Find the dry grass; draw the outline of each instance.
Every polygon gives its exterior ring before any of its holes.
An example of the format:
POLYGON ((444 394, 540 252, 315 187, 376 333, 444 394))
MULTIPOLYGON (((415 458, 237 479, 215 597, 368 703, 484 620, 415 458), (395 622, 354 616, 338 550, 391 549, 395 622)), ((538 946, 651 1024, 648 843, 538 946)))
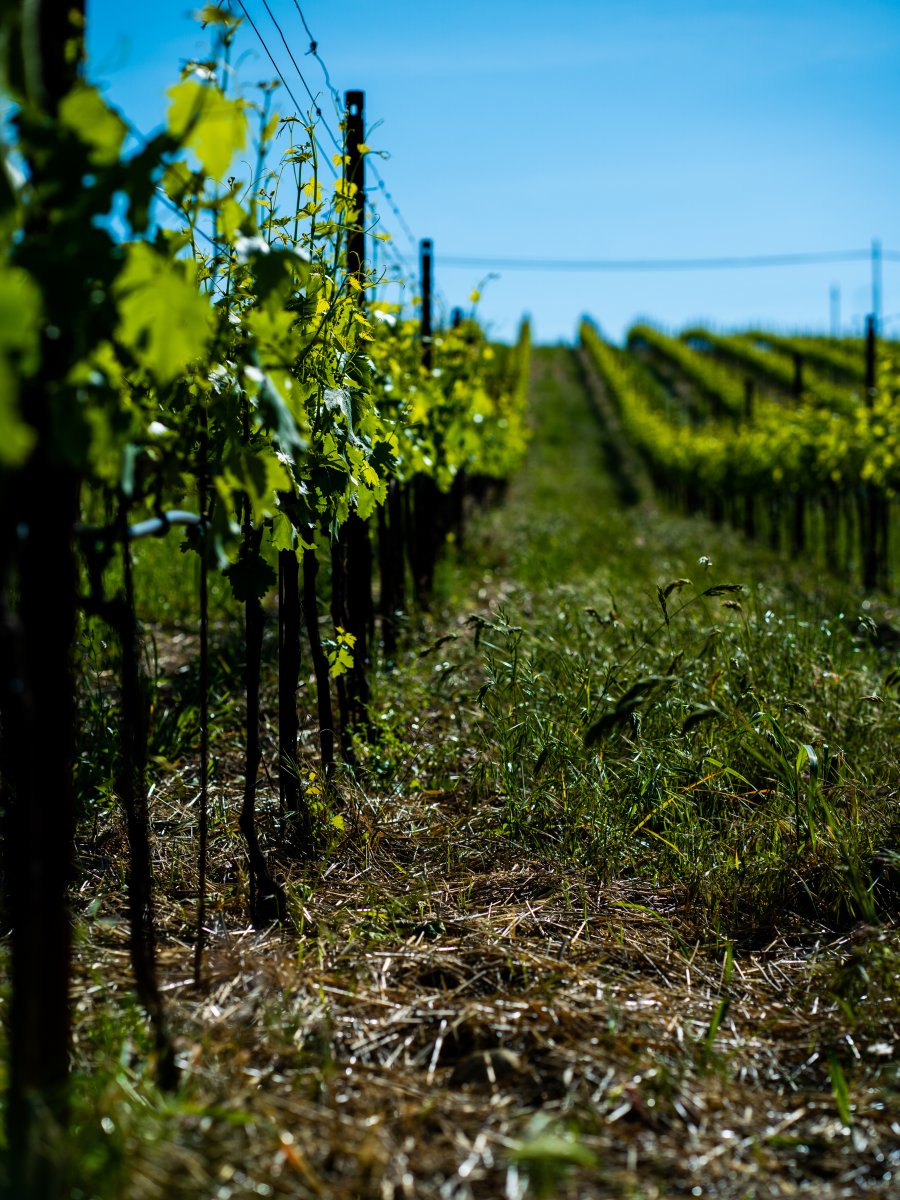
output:
MULTIPOLYGON (((900 944, 894 931, 862 928, 843 938, 790 930, 755 952, 735 947, 733 975, 726 983, 726 949, 695 928, 681 892, 622 880, 610 885, 521 852, 491 834, 490 802, 473 811, 463 790, 379 808, 345 795, 350 833, 317 880, 293 880, 298 931, 253 931, 242 922, 234 873, 240 848, 220 837, 203 989, 193 989, 190 920, 181 889, 160 897, 160 969, 184 1076, 179 1101, 163 1103, 151 1130, 138 1120, 124 1139, 123 1195, 132 1198, 275 1195, 361 1197, 677 1196, 890 1196, 900 1170, 900 1124, 897 1119, 897 1006, 869 1007, 864 1024, 837 1004, 838 981, 855 964, 886 964, 896 983, 900 944), (841 1121, 828 1067, 829 1054, 842 1065, 853 1107, 851 1127, 841 1121), (713 1037, 709 1029, 724 996, 729 1007, 713 1037)), ((122 898, 109 891, 81 944, 77 997, 86 1041, 90 1024, 129 990, 122 898)), ((190 808, 157 841, 159 878, 170 878, 193 851, 190 808)), ((128 1059, 101 1099, 114 1120, 128 1059)))

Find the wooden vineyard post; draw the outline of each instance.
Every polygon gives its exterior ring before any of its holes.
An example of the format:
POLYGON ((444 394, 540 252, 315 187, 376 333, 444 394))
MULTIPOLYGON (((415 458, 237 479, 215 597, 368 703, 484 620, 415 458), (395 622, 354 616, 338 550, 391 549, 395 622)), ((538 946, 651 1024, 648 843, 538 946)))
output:
MULTIPOLYGON (((302 556, 302 592, 303 620, 306 626, 316 686, 320 752, 322 771, 326 780, 330 780, 334 773, 334 723, 329 678, 329 666, 322 644, 319 622, 316 581, 319 568, 319 564, 315 549, 306 548, 302 556)), ((312 545, 315 535, 312 527, 308 527, 304 535, 307 542, 312 545)))
POLYGON ((427 372, 433 369, 433 329, 432 320, 433 292, 433 243, 431 239, 423 239, 420 244, 421 308, 421 320, 420 333, 422 348, 422 362, 427 372))
POLYGON ((200 411, 201 424, 198 449, 198 506, 200 519, 199 564, 199 612, 200 742, 199 821, 197 927, 194 958, 194 986, 199 989, 202 984, 203 959, 205 946, 205 927, 207 911, 207 889, 209 810, 209 654, 208 537, 209 488, 208 469, 208 419, 206 409, 200 411))
MULTIPOLYGON (((744 516, 744 531, 746 536, 751 539, 756 538, 756 497, 752 490, 747 493, 744 502, 745 507, 744 516)), ((744 380, 744 417, 748 426, 752 426, 754 415, 754 380, 748 376, 744 380)))
MULTIPOLYGON (((250 918, 258 928, 285 919, 287 913, 286 896, 273 877, 260 844, 256 824, 256 804, 257 778, 262 757, 260 691, 264 627, 264 612, 260 597, 254 588, 248 587, 244 598, 245 686, 245 738, 243 799, 238 824, 246 845, 248 864, 250 918)), ((250 564, 260 560, 263 531, 262 524, 254 524, 251 502, 245 492, 240 499, 241 535, 240 560, 250 564)), ((244 397, 241 410, 242 440, 246 446, 250 439, 250 402, 244 397)))
POLYGON ((347 272, 362 283, 364 279, 366 266, 365 239, 365 220, 366 188, 365 155, 359 150, 365 143, 365 93, 360 90, 349 90, 345 94, 346 115, 345 136, 346 180, 356 186, 356 204, 357 218, 353 223, 348 236, 347 272))
MULTIPOLYGON (((374 622, 374 606, 372 592, 373 557, 368 525, 357 513, 351 511, 332 545, 332 617, 336 628, 341 627, 353 636, 353 667, 337 680, 343 750, 347 757, 348 726, 365 721, 369 697, 367 671, 370 655, 369 648, 374 622)), ((365 93, 359 89, 346 92, 345 147, 345 170, 347 183, 356 187, 354 202, 356 213, 348 234, 347 274, 359 283, 360 304, 364 303, 362 290, 366 277, 365 227, 366 215, 365 142, 365 93)))
POLYGON ((296 550, 292 547, 278 551, 279 616, 278 643, 279 698, 278 703, 279 784, 282 829, 293 848, 307 855, 311 848, 311 832, 309 807, 300 785, 298 757, 299 727, 297 700, 301 667, 300 643, 302 623, 302 607, 300 587, 300 567, 296 550))
POLYGON ((876 389, 877 367, 877 336, 875 315, 871 314, 866 319, 865 354, 865 388, 866 402, 869 409, 873 407, 876 389))
POLYGON ((116 624, 122 654, 120 753, 117 776, 117 792, 125 817, 129 856, 128 891, 131 959, 137 993, 153 1028, 158 1060, 157 1073, 161 1087, 170 1091, 177 1085, 178 1074, 173 1043, 169 1034, 156 968, 156 939, 153 896, 153 875, 147 771, 150 705, 140 668, 141 648, 137 616, 126 497, 122 494, 119 499, 118 532, 122 557, 123 595, 115 610, 116 624))
MULTIPOLYGON (((796 555, 802 554, 806 546, 806 516, 805 495, 803 489, 803 481, 798 481, 792 497, 791 546, 792 553, 796 555)), ((794 397, 798 402, 802 400, 804 392, 804 362, 802 354, 796 351, 792 354, 793 364, 793 382, 792 389, 794 397)))
MULTIPOLYGON (((420 603, 426 603, 432 589, 439 537, 438 522, 438 491, 434 478, 420 473, 413 482, 412 522, 409 534, 409 556, 416 596, 420 603)), ((420 243, 420 297, 421 301, 420 332, 422 363, 424 370, 430 374, 433 368, 433 346, 432 301, 434 252, 432 239, 423 239, 420 243)))
POLYGON ((792 355, 793 365, 793 383, 792 388, 794 397, 801 400, 804 390, 804 360, 802 354, 795 350, 792 355))
MULTIPOLYGON (((870 482, 862 486, 859 498, 860 553, 863 586, 867 588, 885 587, 887 582, 888 516, 887 502, 870 482)), ((866 319, 865 354, 865 396, 867 408, 872 412, 877 392, 877 315, 874 311, 866 319)), ((880 287, 879 270, 875 265, 879 262, 880 248, 877 242, 873 244, 873 302, 878 300, 880 287)))
POLYGON ((79 515, 79 478, 60 444, 58 415, 76 402, 68 377, 76 356, 80 316, 74 312, 65 266, 59 264, 58 233, 44 207, 42 184, 66 177, 55 122, 61 102, 76 82, 83 57, 84 0, 39 0, 23 8, 22 27, 8 53, 25 64, 28 101, 40 113, 46 154, 25 157, 34 197, 28 204, 21 257, 44 292, 40 368, 21 390, 21 412, 36 436, 31 457, 5 490, 0 518, 0 596, 10 605, 0 635, 0 708, 2 712, 2 797, 5 822, 5 924, 11 929, 7 1028, 9 1064, 5 1098, 8 1187, 17 1200, 49 1200, 66 1192, 59 1155, 67 1122, 71 1018, 70 986, 72 937, 68 892, 72 876, 75 817, 76 691, 72 663, 76 636, 79 580, 72 535, 79 515))

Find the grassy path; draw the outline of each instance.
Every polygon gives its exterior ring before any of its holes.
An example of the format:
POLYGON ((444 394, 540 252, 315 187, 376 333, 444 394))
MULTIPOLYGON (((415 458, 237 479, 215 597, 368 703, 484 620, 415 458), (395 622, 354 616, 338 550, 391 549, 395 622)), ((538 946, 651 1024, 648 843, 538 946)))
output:
MULTIPOLYGON (((110 1118, 106 1159, 91 1142, 98 1195, 130 1197, 464 1197, 891 1196, 900 1177, 895 1119, 898 939, 879 919, 880 893, 849 870, 888 845, 893 757, 893 701, 866 705, 861 698, 884 686, 884 664, 863 648, 825 590, 796 567, 785 581, 773 562, 725 532, 657 512, 649 501, 626 507, 572 351, 542 348, 535 356, 533 452, 502 507, 482 517, 458 568, 444 571, 445 612, 376 696, 382 738, 358 780, 341 785, 341 831, 318 870, 302 878, 284 862, 297 930, 260 935, 244 928, 234 869, 239 844, 221 827, 213 880, 208 988, 200 997, 190 990, 189 913, 173 887, 163 901, 165 983, 186 1077, 182 1096, 162 1103, 124 1050, 113 1074, 93 1071, 85 1106, 110 1118), (144 1109, 129 1100, 129 1088, 152 1098, 144 1109), (745 590, 700 594, 735 581, 745 590)), ((85 1068, 141 1033, 116 1000, 121 926, 97 919, 83 929, 80 1058, 85 1068), (95 1034, 98 976, 107 979, 105 1042, 95 1034)), ((160 848, 160 879, 185 873, 174 834, 160 848)))

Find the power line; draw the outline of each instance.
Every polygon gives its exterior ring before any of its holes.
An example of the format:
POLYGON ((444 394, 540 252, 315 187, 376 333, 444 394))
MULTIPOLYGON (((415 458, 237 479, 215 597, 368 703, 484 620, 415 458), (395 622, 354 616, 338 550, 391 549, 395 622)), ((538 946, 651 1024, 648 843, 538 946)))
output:
MULTIPOLYGON (((649 259, 556 259, 442 255, 441 262, 446 266, 462 268, 550 271, 619 272, 735 269, 794 266, 856 261, 868 261, 872 258, 870 249, 843 251, 743 256, 649 259)), ((900 262, 900 252, 882 251, 882 259, 900 262)))

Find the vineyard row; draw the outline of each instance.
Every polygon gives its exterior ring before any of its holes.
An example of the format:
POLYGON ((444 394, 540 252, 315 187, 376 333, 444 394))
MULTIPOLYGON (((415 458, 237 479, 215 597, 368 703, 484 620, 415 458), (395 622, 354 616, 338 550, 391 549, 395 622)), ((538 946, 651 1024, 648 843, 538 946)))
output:
POLYGON ((160 1083, 174 1085, 176 1064, 156 975, 148 761, 150 722, 134 558, 136 542, 148 536, 185 528, 183 550, 198 556, 199 709, 195 976, 202 981, 209 827, 209 576, 223 573, 242 632, 245 705, 243 792, 238 821, 246 845, 250 918, 259 925, 288 920, 287 901, 256 828, 256 786, 262 758, 260 697, 264 627, 274 606, 278 624, 278 763, 284 849, 302 860, 317 853, 316 813, 299 778, 300 708, 315 709, 323 785, 330 788, 338 755, 352 764, 352 739, 368 731, 369 671, 376 659, 393 660, 405 611, 428 604, 438 554, 449 536, 460 538, 465 511, 517 465, 526 443, 525 408, 530 342, 526 324, 515 347, 492 347, 472 313, 445 330, 431 327, 431 246, 423 244, 420 321, 379 300, 379 288, 397 275, 371 269, 368 252, 381 236, 366 190, 364 94, 349 92, 334 186, 324 187, 314 120, 279 116, 269 84, 251 99, 226 93, 237 20, 213 6, 201 14, 215 41, 210 62, 189 64, 170 93, 167 127, 147 141, 82 76, 84 12, 76 2, 54 35, 35 37, 25 5, 0 18, 8 90, 14 99, 14 142, 0 174, 0 780, 4 811, 5 902, 12 935, 7 1144, 16 1148, 11 1195, 50 1195, 40 1181, 50 1169, 35 1113, 46 1108, 63 1124, 70 1044, 71 889, 77 824, 98 798, 84 793, 75 762, 92 756, 79 725, 79 644, 87 622, 101 624, 117 647, 118 683, 106 725, 117 730, 114 788, 128 836, 131 955, 137 992, 154 1028, 160 1083), (314 695, 302 693, 301 639, 307 643, 314 695), (329 629, 321 629, 320 593, 330 598, 329 629))
POLYGON ((751 356, 733 352, 735 343, 744 348, 750 339, 724 339, 696 329, 679 341, 642 325, 631 331, 627 351, 614 347, 587 321, 581 328, 582 343, 616 407, 625 434, 642 453, 657 486, 689 511, 705 510, 717 521, 726 517, 752 537, 763 534, 774 548, 785 547, 794 555, 820 553, 826 568, 837 572, 857 570, 865 587, 886 587, 895 554, 890 517, 900 485, 900 423, 897 400, 900 378, 890 356, 884 356, 876 388, 846 387, 832 406, 821 390, 800 391, 786 385, 781 355, 764 364, 770 388, 756 390, 763 366, 752 376, 739 373, 767 353, 757 347, 751 356), (776 377, 783 383, 779 393, 773 388, 776 377))

